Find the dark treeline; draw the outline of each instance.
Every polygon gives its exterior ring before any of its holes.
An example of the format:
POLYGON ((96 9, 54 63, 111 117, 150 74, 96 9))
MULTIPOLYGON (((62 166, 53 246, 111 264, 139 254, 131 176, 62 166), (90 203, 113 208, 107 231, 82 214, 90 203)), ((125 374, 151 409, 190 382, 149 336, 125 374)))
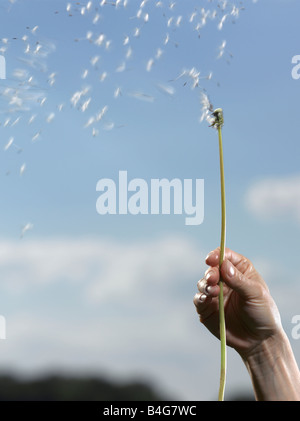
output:
MULTIPOLYGON (((23 379, 10 375, 2 375, 0 378, 0 401, 165 401, 176 400, 169 396, 158 392, 145 381, 116 382, 100 377, 79 377, 71 376, 51 375, 30 379, 23 379)), ((246 393, 238 393, 227 397, 227 400, 234 401, 249 401, 254 400, 253 395, 246 393)))
POLYGON ((53 375, 41 378, 33 379, 19 379, 16 377, 8 375, 2 375, 0 378, 0 401, 115 401, 128 401, 132 400, 141 401, 160 401, 166 398, 156 393, 148 384, 138 381, 134 381, 126 383, 117 383, 101 378, 65 376, 53 375))

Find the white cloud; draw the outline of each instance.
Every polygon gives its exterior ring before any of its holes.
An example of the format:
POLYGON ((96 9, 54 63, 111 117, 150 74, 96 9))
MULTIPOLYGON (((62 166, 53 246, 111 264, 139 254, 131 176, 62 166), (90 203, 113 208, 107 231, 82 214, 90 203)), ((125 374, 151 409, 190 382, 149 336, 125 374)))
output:
POLYGON ((0 268, 2 280, 2 287, 13 293, 24 293, 30 287, 41 288, 54 284, 58 286, 65 282, 81 286, 83 294, 92 302, 98 303, 111 297, 123 299, 130 296, 140 294, 146 290, 151 291, 155 285, 156 292, 170 290, 179 287, 185 279, 192 279, 204 269, 204 254, 189 240, 176 236, 167 238, 128 243, 123 243, 106 239, 102 240, 90 239, 52 239, 24 241, 0 241, 0 268))
MULTIPOLYGON (((107 239, 53 239, 17 241, 1 241, 0 254, 1 298, 6 297, 8 313, 7 318, 7 339, 1 343, 0 365, 8 369, 13 368, 27 374, 53 368, 69 371, 107 372, 116 376, 132 376, 136 374, 148 376, 163 388, 185 397, 192 396, 194 382, 199 382, 194 367, 200 355, 210 357, 209 343, 201 342, 201 334, 211 339, 218 353, 218 345, 199 323, 193 303, 197 280, 201 277, 205 269, 204 261, 205 253, 190 239, 173 236, 129 243, 107 239), (191 380, 191 384, 185 387, 180 380, 183 374, 178 364, 178 359, 185 359, 186 374, 191 380)), ((208 384, 203 381, 204 398, 211 394, 205 388, 208 384)))
MULTIPOLYGON (((209 249, 204 251, 190 239, 176 236, 127 243, 110 239, 53 239, 17 241, 1 241, 0 246, 1 303, 7 298, 7 315, 0 309, 7 320, 7 339, 0 342, 0 368, 5 371, 13 369, 30 375, 53 369, 58 371, 108 374, 118 379, 139 376, 147 378, 162 389, 182 399, 195 400, 208 400, 216 398, 219 379, 219 342, 200 324, 192 301, 198 279, 205 269, 204 258, 209 249)), ((241 360, 233 351, 229 351, 228 361, 227 397, 236 390, 251 389, 251 382, 241 360)), ((297 311, 299 294, 282 293, 282 288, 279 284, 275 291, 285 310, 297 311)), ((261 260, 259 266, 272 278, 272 263, 261 260)))
POLYGON ((260 180, 250 187, 246 195, 246 205, 247 209, 260 218, 287 217, 300 222, 300 175, 293 176, 282 178, 271 178, 260 180))

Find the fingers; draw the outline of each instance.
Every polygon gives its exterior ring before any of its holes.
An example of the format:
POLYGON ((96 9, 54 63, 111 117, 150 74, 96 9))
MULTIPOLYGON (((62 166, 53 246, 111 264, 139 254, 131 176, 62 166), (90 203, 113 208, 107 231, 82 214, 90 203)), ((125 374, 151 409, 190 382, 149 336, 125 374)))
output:
POLYGON ((200 293, 205 294, 210 297, 214 297, 218 296, 220 289, 218 285, 219 279, 220 278, 219 269, 215 267, 216 268, 209 268, 205 273, 204 278, 198 281, 197 286, 200 293))
MULTIPOLYGON (((255 270, 250 260, 246 258, 242 255, 227 248, 225 250, 225 258, 221 268, 221 278, 229 287, 237 292, 245 299, 250 298, 257 297, 259 292, 264 284, 264 282, 255 270)), ((219 264, 220 248, 218 248, 209 253, 206 259, 206 263, 211 266, 210 271, 212 268, 219 269, 219 264)))
POLYGON ((246 299, 250 299, 258 296, 261 290, 260 286, 261 286, 259 282, 254 281, 248 277, 247 277, 234 266, 229 260, 225 260, 221 267, 221 277, 224 282, 233 290, 237 292, 242 298, 246 299))
POLYGON ((198 281, 197 286, 199 291, 194 297, 193 301, 197 311, 200 317, 200 321, 204 323, 216 310, 216 308, 218 301, 216 298, 219 294, 220 288, 218 284, 219 280, 219 268, 209 268, 205 273, 204 277, 198 281))
MULTIPOLYGON (((235 252, 228 248, 225 248, 225 259, 230 261, 232 264, 236 266, 242 262, 246 262, 250 264, 249 260, 244 257, 244 256, 240 254, 235 252)), ((209 253, 206 258, 206 263, 211 266, 219 266, 220 247, 219 247, 209 253)))

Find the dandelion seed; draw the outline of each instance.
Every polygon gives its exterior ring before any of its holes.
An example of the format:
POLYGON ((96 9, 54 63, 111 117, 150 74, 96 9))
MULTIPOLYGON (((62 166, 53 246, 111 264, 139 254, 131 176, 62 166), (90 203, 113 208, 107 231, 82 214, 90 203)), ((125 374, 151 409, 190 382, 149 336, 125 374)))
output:
POLYGON ((107 72, 104 71, 100 76, 99 78, 102 83, 105 79, 106 79, 108 75, 107 72))
POLYGON ((36 117, 36 114, 35 114, 31 116, 28 121, 28 124, 32 124, 36 117))
POLYGON ((217 59, 221 58, 224 54, 225 49, 226 45, 226 40, 224 40, 218 48, 219 48, 219 53, 217 57, 217 59))
POLYGON ((6 127, 7 127, 10 121, 10 118, 7 118, 5 121, 3 126, 6 127))
POLYGON ((103 117, 106 112, 107 112, 108 108, 108 106, 104 106, 96 116, 96 121, 100 121, 103 117))
POLYGON ((200 118, 200 122, 201 122, 205 119, 210 124, 212 124, 213 120, 214 120, 211 115, 212 109, 213 111, 213 106, 210 101, 207 95, 203 91, 201 94, 201 98, 202 110, 201 108, 202 113, 200 118))
POLYGON ((90 41, 91 41, 93 34, 93 32, 92 31, 88 31, 86 35, 86 39, 90 41))
POLYGON ((7 143, 4 147, 4 151, 7 151, 13 143, 14 141, 14 137, 10 137, 9 141, 7 143))
POLYGON ((114 94, 114 98, 119 98, 117 97, 121 96, 121 87, 120 89, 119 87, 115 89, 114 94))
POLYGON ((42 107, 45 103, 47 99, 46 97, 43 97, 40 102, 40 104, 42 107))
POLYGON ((88 1, 88 2, 86 6, 87 11, 90 11, 92 7, 92 1, 88 1))
POLYGON ((129 59, 132 55, 133 51, 131 47, 129 46, 127 50, 126 55, 125 54, 126 59, 129 59))
POLYGON ((91 116, 88 120, 84 127, 85 128, 89 127, 91 125, 95 122, 95 117, 91 116))
POLYGON ((115 123, 113 122, 109 122, 111 123, 108 123, 103 126, 104 130, 108 131, 112 130, 115 126, 115 123))
POLYGON ((59 112, 61 112, 64 106, 64 104, 59 104, 57 108, 58 108, 59 112))
POLYGON ((125 71, 126 67, 126 62, 122 62, 124 63, 121 63, 121 65, 117 67, 116 72, 121 72, 125 71))
POLYGON ((160 59, 161 55, 162 57, 163 51, 161 48, 158 48, 156 53, 155 57, 157 60, 160 59))
POLYGON ((94 17, 92 23, 95 24, 99 21, 100 17, 100 14, 97 13, 94 17))
POLYGON ((134 30, 133 36, 135 37, 139 37, 140 35, 140 28, 136 27, 134 30))
POLYGON ((47 123, 51 123, 53 120, 55 116, 55 113, 53 112, 51 112, 47 117, 46 119, 47 123))
POLYGON ((3 126, 3 127, 7 127, 11 119, 9 118, 7 118, 4 123, 3 126))
POLYGON ((40 27, 36 26, 31 30, 32 34, 35 34, 36 33, 38 28, 40 27))
POLYGON ((189 19, 189 22, 192 23, 197 14, 196 10, 195 12, 192 13, 189 19))
POLYGON ((23 238, 26 232, 32 229, 33 229, 33 224, 31 223, 27 223, 26 225, 22 227, 20 238, 23 238))
POLYGON ((182 20, 182 16, 178 16, 175 24, 178 28, 180 25, 182 20))
POLYGON ((170 27, 173 21, 173 17, 170 17, 167 22, 167 26, 170 27))
POLYGON ((164 84, 158 84, 157 87, 161 92, 170 96, 174 95, 175 93, 175 88, 172 86, 164 84))
POLYGON ((91 58, 90 62, 92 66, 95 66, 98 62, 100 58, 100 56, 95 56, 91 58))
POLYGON ((93 128, 92 131, 92 136, 94 137, 98 136, 99 132, 99 130, 95 128, 93 128))
POLYGON ((153 96, 146 94, 142 92, 136 91, 138 92, 133 92, 129 93, 129 97, 130 96, 136 99, 148 102, 153 102, 155 98, 153 96))
POLYGON ((170 37, 169 39, 169 34, 167 33, 163 43, 164 43, 165 46, 169 41, 170 37))
POLYGON ((100 34, 98 38, 96 39, 94 43, 99 46, 101 46, 103 43, 104 42, 105 36, 104 34, 100 34))
POLYGON ((126 36, 124 39, 123 44, 124 46, 128 44, 129 44, 129 39, 130 41, 129 36, 126 36))
POLYGON ((38 44, 35 49, 33 53, 36 54, 38 54, 42 48, 42 45, 40 44, 38 44))
POLYGON ((24 173, 26 168, 26 164, 25 163, 21 165, 19 173, 20 173, 20 176, 23 176, 24 173))
POLYGON ((68 3, 66 7, 66 11, 69 12, 70 12, 72 7, 71 4, 72 3, 68 3))
POLYGON ((224 24, 227 17, 227 14, 225 14, 221 19, 218 25, 218 29, 220 30, 222 29, 224 24))
POLYGON ((144 16, 144 21, 146 24, 149 20, 149 13, 146 13, 144 16))
POLYGON ((32 138, 32 142, 36 142, 40 136, 41 132, 40 131, 36 133, 32 138))
POLYGON ((16 121, 12 122, 11 127, 15 126, 20 120, 22 118, 19 116, 14 120, 16 121))
POLYGON ((88 99, 83 103, 81 107, 81 111, 84 112, 86 111, 91 101, 91 98, 88 99))
POLYGON ((152 58, 150 58, 147 63, 146 68, 147 71, 150 72, 152 68, 154 63, 154 59, 152 58))
POLYGON ((85 69, 82 74, 81 77, 82 79, 86 79, 86 78, 88 75, 88 71, 89 70, 85 69))

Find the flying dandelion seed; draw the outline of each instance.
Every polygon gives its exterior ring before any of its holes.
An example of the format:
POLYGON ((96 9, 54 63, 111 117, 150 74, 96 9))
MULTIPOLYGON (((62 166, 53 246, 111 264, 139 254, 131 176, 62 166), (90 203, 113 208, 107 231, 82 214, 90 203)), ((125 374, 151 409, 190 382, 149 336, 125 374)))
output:
POLYGON ((27 231, 28 233, 28 231, 33 229, 33 224, 31 223, 27 223, 27 224, 23 226, 21 231, 20 238, 22 239, 26 233, 27 231))
POLYGON ((23 163, 20 168, 20 172, 19 170, 20 176, 24 176, 23 175, 26 169, 26 163, 23 163))
POLYGON ((48 122, 46 123, 51 123, 55 117, 55 113, 53 112, 51 112, 47 117, 46 121, 48 122))
POLYGON ((40 130, 39 132, 38 132, 33 136, 31 140, 33 141, 31 142, 36 142, 39 138, 41 134, 40 130))
POLYGON ((12 136, 4 147, 4 151, 7 151, 13 143, 14 142, 14 138, 12 136))
MULTIPOLYGON (((72 121, 72 125, 78 124, 81 130, 86 129, 90 136, 104 140, 110 131, 123 126, 118 123, 119 108, 136 106, 136 99, 142 107, 163 99, 163 95, 170 103, 180 96, 183 89, 188 89, 188 95, 200 95, 199 108, 199 121, 210 121, 211 104, 207 94, 209 86, 214 83, 210 60, 214 60, 215 67, 232 58, 226 39, 218 46, 215 40, 210 57, 205 57, 191 50, 190 59, 186 60, 188 50, 184 46, 195 45, 201 51, 202 35, 210 25, 217 32, 241 16, 243 8, 242 2, 210 0, 200 5, 197 1, 186 2, 183 9, 182 2, 168 1, 147 1, 129 2, 125 0, 109 0, 89 1, 63 1, 54 13, 65 25, 64 40, 58 30, 53 32, 51 39, 46 36, 47 27, 38 20, 26 28, 20 36, 11 38, 7 37, 0 40, 0 54, 9 54, 14 46, 19 49, 16 55, 18 65, 11 70, 12 81, 0 86, 0 102, 3 115, 2 126, 4 143, 2 147, 8 159, 12 152, 23 151, 13 140, 19 138, 19 131, 24 129, 24 137, 35 143, 56 127, 65 113, 79 113, 72 121), (77 58, 71 63, 65 62, 57 52, 61 53, 64 42, 72 42, 72 49, 67 53, 77 58), (64 69, 70 70, 68 84, 71 90, 65 91, 60 88, 64 82, 64 69), (55 63, 58 68, 52 68, 51 63, 55 63), (57 59, 51 60, 52 54, 57 59), (216 58, 223 58, 216 63, 216 58)), ((25 162, 19 169, 20 175, 24 174, 26 167, 25 162)))

